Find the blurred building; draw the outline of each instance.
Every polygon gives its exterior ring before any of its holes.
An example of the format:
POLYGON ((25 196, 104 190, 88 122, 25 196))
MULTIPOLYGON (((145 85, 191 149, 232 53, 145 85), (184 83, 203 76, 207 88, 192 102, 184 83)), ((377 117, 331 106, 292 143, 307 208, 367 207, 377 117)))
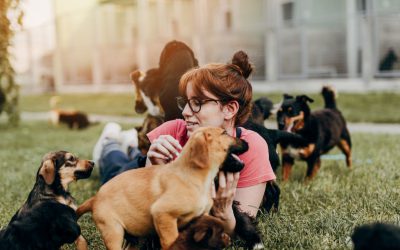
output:
POLYGON ((400 1, 394 0, 193 0, 52 0, 54 17, 51 22, 34 29, 25 30, 17 34, 15 44, 17 71, 21 83, 32 86, 36 89, 68 91, 75 89, 94 91, 125 89, 129 84, 129 73, 135 69, 145 70, 157 66, 162 47, 169 41, 174 39, 183 41, 192 47, 200 63, 229 61, 234 52, 241 49, 248 53, 256 68, 252 82, 268 83, 291 79, 349 78, 354 79, 362 79, 365 83, 375 78, 400 76, 400 65, 397 58, 400 53, 400 1))

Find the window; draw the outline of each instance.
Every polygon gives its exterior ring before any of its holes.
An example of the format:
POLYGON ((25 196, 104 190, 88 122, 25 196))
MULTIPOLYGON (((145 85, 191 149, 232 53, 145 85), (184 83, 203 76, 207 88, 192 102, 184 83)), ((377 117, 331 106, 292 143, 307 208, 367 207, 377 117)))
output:
POLYGON ((282 3, 282 8, 283 14, 282 12, 283 21, 292 21, 293 19, 294 3, 292 2, 282 3))

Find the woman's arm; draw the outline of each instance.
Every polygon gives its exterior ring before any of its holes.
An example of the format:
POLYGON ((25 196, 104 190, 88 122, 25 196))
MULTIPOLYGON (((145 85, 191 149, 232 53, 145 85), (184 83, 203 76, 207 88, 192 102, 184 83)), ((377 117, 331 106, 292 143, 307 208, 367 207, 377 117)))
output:
POLYGON ((244 212, 248 213, 251 216, 255 218, 259 209, 261 203, 264 195, 266 186, 266 182, 264 182, 253 186, 242 188, 237 188, 236 192, 235 197, 234 199, 239 202, 240 202, 240 209, 244 212))
POLYGON ((213 208, 212 206, 211 214, 219 218, 223 221, 224 225, 224 231, 229 234, 233 236, 236 224, 236 220, 233 213, 232 206, 236 190, 236 188, 239 178, 239 173, 225 173, 221 171, 218 174, 218 186, 219 186, 217 191, 215 191, 215 187, 212 188, 212 197, 214 201, 213 208))
POLYGON ((146 166, 150 165, 165 164, 171 161, 177 157, 182 149, 181 145, 179 143, 176 139, 169 135, 161 135, 151 143, 149 150, 147 154, 146 166))

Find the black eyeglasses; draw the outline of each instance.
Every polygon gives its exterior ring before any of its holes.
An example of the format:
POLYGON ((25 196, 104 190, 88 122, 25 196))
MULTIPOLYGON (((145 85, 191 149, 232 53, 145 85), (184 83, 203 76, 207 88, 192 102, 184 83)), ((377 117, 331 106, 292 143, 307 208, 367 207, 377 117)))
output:
POLYGON ((187 103, 189 106, 189 107, 193 113, 197 113, 200 112, 202 105, 208 102, 212 101, 217 103, 221 101, 221 100, 214 99, 208 98, 210 99, 201 99, 195 98, 187 99, 183 97, 177 97, 177 102, 178 108, 182 111, 183 111, 187 103))

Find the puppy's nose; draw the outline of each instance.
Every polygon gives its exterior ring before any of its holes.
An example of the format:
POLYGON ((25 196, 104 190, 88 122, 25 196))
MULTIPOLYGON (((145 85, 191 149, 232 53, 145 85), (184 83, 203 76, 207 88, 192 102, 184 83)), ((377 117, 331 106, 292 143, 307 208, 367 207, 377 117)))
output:
POLYGON ((88 163, 92 166, 90 167, 94 167, 95 166, 95 162, 93 161, 88 161, 88 163))

